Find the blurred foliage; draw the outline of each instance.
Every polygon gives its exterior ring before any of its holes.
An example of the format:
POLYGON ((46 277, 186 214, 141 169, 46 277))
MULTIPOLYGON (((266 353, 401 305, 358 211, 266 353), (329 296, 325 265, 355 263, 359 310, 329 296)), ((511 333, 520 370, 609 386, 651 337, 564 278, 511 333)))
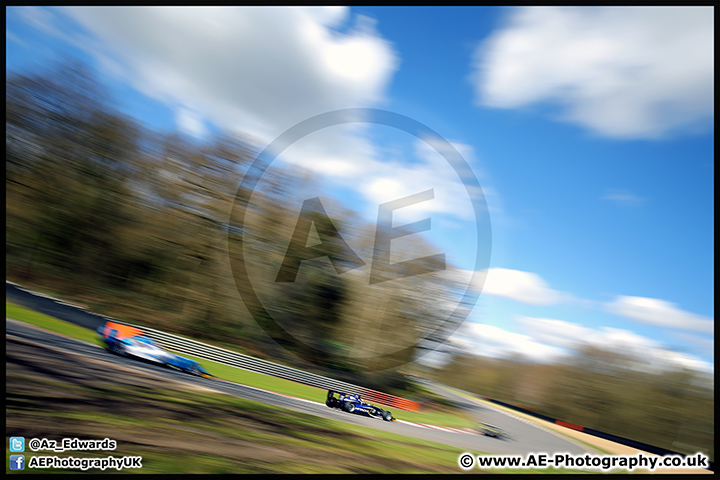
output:
POLYGON ((712 379, 696 371, 680 369, 653 369, 646 360, 617 352, 587 346, 579 350, 576 355, 552 364, 533 363, 518 357, 513 359, 497 359, 469 354, 456 355, 448 364, 428 375, 442 383, 490 398, 526 408, 557 419, 686 454, 703 453, 714 459, 714 385, 712 379))
MULTIPOLYGON (((6 278, 65 296, 106 315, 234 347, 247 352, 375 388, 405 388, 406 380, 391 367, 412 361, 419 338, 437 331, 439 298, 451 299, 452 281, 416 276, 369 289, 366 276, 343 272, 348 256, 344 238, 352 238, 365 259, 371 259, 375 227, 332 199, 324 198, 308 212, 330 255, 303 261, 297 282, 276 282, 274 277, 286 256, 302 200, 318 196, 310 187, 316 181, 310 173, 289 167, 264 171, 251 168, 258 152, 246 139, 223 132, 198 139, 153 130, 124 115, 108 91, 85 65, 65 62, 40 72, 9 73, 6 79, 6 278), (241 181, 255 174, 263 179, 252 189, 242 187, 241 181), (248 279, 237 274, 239 265, 248 269, 248 279), (233 214, 244 213, 242 229, 233 214), (236 253, 242 239, 245 256, 236 253)), ((433 249, 417 239, 410 256, 433 249)))
POLYGON ((248 159, 247 145, 229 137, 216 138, 210 145, 194 145, 176 135, 151 132, 119 112, 102 86, 83 65, 65 63, 48 72, 24 75, 11 73, 6 80, 6 276, 28 284, 40 285, 100 307, 103 313, 209 338, 221 335, 240 337, 247 325, 239 313, 242 307, 221 280, 228 272, 222 257, 222 224, 238 178, 237 166, 248 159))
POLYGON ((173 133, 153 132, 122 114, 90 70, 79 64, 63 64, 43 73, 9 74, 6 80, 6 277, 68 296, 111 316, 205 339, 221 339, 226 343, 257 347, 260 337, 228 279, 230 274, 226 258, 227 215, 241 175, 240 170, 252 155, 247 143, 223 133, 200 145, 173 133))

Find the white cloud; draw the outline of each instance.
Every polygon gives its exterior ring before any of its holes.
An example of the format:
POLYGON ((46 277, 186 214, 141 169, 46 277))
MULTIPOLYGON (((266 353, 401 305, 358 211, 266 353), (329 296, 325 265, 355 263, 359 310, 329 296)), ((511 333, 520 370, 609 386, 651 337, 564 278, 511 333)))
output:
POLYGON ((627 190, 615 189, 609 189, 601 199, 610 201, 621 207, 636 207, 641 206, 645 203, 646 199, 635 194, 627 190))
POLYGON ((569 299, 568 295, 550 288, 546 282, 538 275, 534 273, 502 268, 489 268, 482 293, 503 297, 523 303, 535 305, 552 305, 569 299))
POLYGON ((490 325, 474 323, 463 325, 461 331, 456 335, 461 338, 453 341, 465 346, 474 354, 499 358, 505 358, 513 356, 522 356, 534 361, 543 362, 548 362, 556 360, 568 354, 564 349, 542 343, 527 335, 512 332, 490 325))
POLYGON ((587 339, 593 336, 593 330, 587 327, 574 323, 560 320, 541 318, 537 318, 522 316, 517 316, 518 320, 524 331, 528 333, 531 337, 541 342, 561 347, 570 348, 575 348, 587 341, 587 339))
POLYGON ((643 297, 625 296, 620 295, 613 301, 606 305, 607 310, 613 313, 638 322, 681 330, 687 330, 708 333, 714 333, 714 319, 698 315, 679 309, 676 304, 663 300, 643 297))
POLYGON ((360 16, 350 19, 347 7, 138 7, 74 7, 63 9, 104 42, 102 48, 92 43, 94 54, 120 56, 127 66, 126 74, 142 92, 169 103, 201 111, 217 125, 240 130, 268 140, 295 124, 314 115, 342 108, 371 106, 383 101, 387 86, 397 68, 398 60, 391 46, 376 33, 370 20, 360 16), (338 31, 350 20, 356 24, 345 33, 338 31))
MULTIPOLYGON (((442 146, 419 138, 414 138, 398 130, 401 139, 386 143, 371 140, 373 136, 367 133, 376 127, 371 124, 364 124, 360 130, 357 126, 341 125, 323 129, 306 136, 286 149, 280 158, 284 161, 301 166, 345 189, 363 202, 364 207, 359 207, 366 218, 374 224, 377 220, 379 205, 426 191, 432 190, 432 198, 393 210, 392 218, 394 227, 425 219, 431 219, 431 229, 438 228, 438 221, 452 218, 474 223, 475 215, 473 200, 475 200, 482 220, 487 219, 487 205, 482 191, 467 188, 460 176, 442 154, 442 146)), ((475 163, 472 147, 456 142, 448 142, 469 165, 475 163)))
POLYGON ((700 355, 704 355, 708 357, 714 357, 714 339, 710 338, 705 338, 690 334, 684 333, 678 333, 678 338, 691 345, 692 345, 692 350, 700 355))
POLYGON ((657 371, 685 368, 705 373, 713 373, 714 365, 694 355, 675 351, 667 348, 658 342, 628 330, 607 327, 591 328, 576 323, 552 319, 517 316, 522 333, 513 332, 494 326, 475 323, 466 324, 450 339, 455 348, 479 355, 501 358, 507 358, 515 356, 525 356, 534 361, 543 362, 551 362, 568 358, 573 352, 585 346, 592 346, 608 351, 621 353, 634 359, 633 367, 641 369, 651 368, 657 371))
POLYGON ((595 331, 592 336, 586 339, 588 344, 610 351, 615 351, 632 356, 639 361, 638 366, 642 368, 643 364, 657 370, 683 368, 687 368, 704 372, 711 372, 715 369, 713 365, 695 356, 671 350, 648 338, 627 330, 605 327, 595 331))
MULTIPOLYGON (((347 7, 191 7, 71 7, 51 11, 70 15, 91 33, 85 36, 63 32, 57 35, 94 55, 107 74, 121 78, 145 94, 166 103, 174 112, 178 129, 194 136, 203 136, 211 123, 239 131, 264 146, 289 128, 316 115, 347 108, 378 107, 385 99, 386 90, 400 62, 390 43, 378 34, 371 19, 360 15, 352 16, 347 7)), ((398 222, 411 215, 415 221, 438 213, 464 220, 474 220, 472 204, 459 177, 442 155, 444 146, 427 139, 409 137, 407 156, 395 158, 368 133, 375 125, 360 122, 337 125, 311 132, 284 151, 281 159, 307 168, 333 182, 358 193, 369 206, 368 218, 377 219, 377 205, 433 188, 434 199, 397 211, 398 222)), ((472 165, 473 149, 465 144, 451 144, 472 165)))
POLYGON ((180 108, 176 115, 178 127, 182 132, 197 137, 203 137, 207 132, 201 115, 187 108, 180 108))
POLYGON ((714 9, 709 7, 525 7, 514 11, 506 25, 478 47, 475 54, 473 79, 480 105, 499 108, 517 108, 543 102, 551 102, 561 107, 564 120, 579 124, 598 134, 609 137, 654 138, 675 130, 705 127, 714 116, 714 9))
MULTIPOLYGON (((433 213, 445 214, 468 221, 474 221, 474 212, 469 194, 457 173, 443 156, 439 145, 431 145, 418 138, 413 144, 412 163, 405 159, 397 161, 377 161, 372 170, 368 169, 367 179, 361 182, 361 190, 372 205, 377 205, 433 189, 433 199, 399 209, 394 215, 402 223, 429 217, 433 213)), ((461 144, 452 144, 456 151, 460 152, 464 158, 472 155, 471 147, 461 144)))
MULTIPOLYGON (((342 7, 144 8, 78 8, 64 9, 103 41, 103 46, 88 42, 93 52, 107 64, 107 57, 121 58, 127 67, 126 75, 142 92, 168 103, 177 113, 176 120, 181 130, 200 136, 209 122, 239 130, 265 143, 297 124, 314 116, 340 109, 377 106, 384 101, 387 87, 399 64, 399 59, 391 45, 377 33, 371 20, 363 16, 350 17, 350 9, 342 7)), ((472 206, 460 179, 441 154, 441 145, 410 136, 405 157, 393 158, 384 147, 371 142, 372 123, 359 122, 334 126, 311 132, 283 152, 282 160, 300 165, 360 194, 371 207, 370 218, 377 218, 377 205, 430 189, 434 190, 434 199, 397 211, 398 221, 410 214, 417 220, 439 213, 467 220, 474 219, 472 206)), ((466 160, 473 155, 468 145, 452 144, 466 160)))

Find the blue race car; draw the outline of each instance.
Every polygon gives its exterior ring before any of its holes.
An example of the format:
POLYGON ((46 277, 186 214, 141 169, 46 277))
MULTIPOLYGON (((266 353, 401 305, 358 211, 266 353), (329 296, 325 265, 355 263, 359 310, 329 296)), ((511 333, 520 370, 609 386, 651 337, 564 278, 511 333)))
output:
POLYGON ((358 413, 367 415, 372 417, 381 418, 386 421, 395 421, 391 412, 369 404, 363 401, 360 395, 354 394, 350 395, 338 392, 336 397, 336 392, 332 391, 328 391, 326 405, 331 408, 338 408, 350 413, 358 413))
POLYGON ((149 362, 162 365, 195 375, 209 378, 213 378, 199 363, 165 350, 151 338, 147 337, 141 329, 127 325, 108 321, 105 325, 101 325, 97 331, 107 349, 119 355, 132 357, 149 362))

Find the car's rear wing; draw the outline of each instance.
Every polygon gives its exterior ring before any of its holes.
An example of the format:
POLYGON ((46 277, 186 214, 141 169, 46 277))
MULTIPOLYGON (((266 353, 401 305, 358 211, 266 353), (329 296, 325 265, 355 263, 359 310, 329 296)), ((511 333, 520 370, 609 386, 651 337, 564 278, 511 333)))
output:
POLYGON ((122 339, 129 338, 140 335, 144 333, 141 329, 131 326, 108 321, 105 325, 98 328, 98 333, 102 336, 106 338, 110 337, 111 335, 121 340, 122 339))

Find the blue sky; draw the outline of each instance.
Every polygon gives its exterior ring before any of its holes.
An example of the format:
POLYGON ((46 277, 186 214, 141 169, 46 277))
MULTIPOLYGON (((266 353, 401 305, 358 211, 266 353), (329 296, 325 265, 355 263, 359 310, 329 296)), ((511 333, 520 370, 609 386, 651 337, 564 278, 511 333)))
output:
MULTIPOLYGON (((32 69, 66 56, 78 57, 94 66, 114 91, 124 111, 153 127, 178 130, 201 138, 218 127, 248 133, 262 146, 306 118, 338 109, 377 108, 404 115, 422 123, 450 142, 470 165, 483 190, 493 237, 484 289, 469 319, 453 338, 453 344, 476 353, 503 357, 517 352, 538 361, 552 361, 587 343, 635 353, 657 365, 682 365, 708 372, 714 371, 714 49, 713 8, 539 8, 437 7, 231 8, 62 8, 6 7, 6 66, 9 71, 32 69)), ((378 204, 434 187, 436 199, 397 215, 409 221, 432 217, 433 229, 425 234, 463 273, 474 269, 475 236, 469 199, 458 178, 427 141, 402 132, 369 124, 362 128, 333 128, 314 133, 288 151, 286 161, 306 167, 325 177, 325 190, 374 222, 378 204)))

